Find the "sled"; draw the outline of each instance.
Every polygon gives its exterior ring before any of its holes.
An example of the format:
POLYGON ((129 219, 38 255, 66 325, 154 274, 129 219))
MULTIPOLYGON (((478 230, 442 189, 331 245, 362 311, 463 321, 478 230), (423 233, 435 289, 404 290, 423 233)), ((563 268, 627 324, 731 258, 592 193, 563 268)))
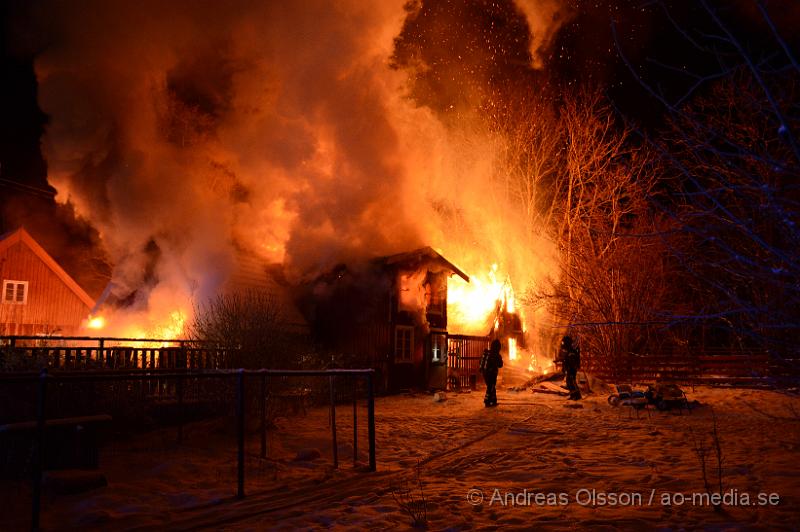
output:
POLYGON ((671 410, 677 408, 680 414, 685 409, 690 412, 689 403, 685 393, 677 384, 669 383, 659 383, 650 386, 647 393, 648 401, 652 404, 660 411, 671 410))
POLYGON ((650 415, 648 407, 649 402, 647 397, 643 391, 633 391, 630 385, 617 384, 616 387, 617 393, 613 394, 608 397, 608 403, 614 407, 627 407, 631 408, 628 412, 630 417, 631 411, 635 412, 638 420, 639 410, 644 410, 650 415))

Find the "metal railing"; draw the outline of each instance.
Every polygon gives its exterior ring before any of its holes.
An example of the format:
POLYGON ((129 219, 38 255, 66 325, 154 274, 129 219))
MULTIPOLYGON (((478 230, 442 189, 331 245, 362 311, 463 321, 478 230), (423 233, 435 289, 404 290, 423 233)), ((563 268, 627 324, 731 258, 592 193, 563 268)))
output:
MULTIPOLYGON (((272 370, 268 369, 250 370, 241 369, 200 371, 186 370, 145 370, 139 369, 107 371, 54 372, 43 369, 38 373, 10 373, 0 374, 0 385, 14 383, 36 383, 36 413, 32 469, 32 491, 31 528, 37 530, 40 525, 42 482, 47 433, 46 403, 49 389, 54 384, 125 381, 174 381, 178 404, 182 404, 183 383, 189 379, 231 379, 235 381, 236 438, 237 442, 237 480, 236 497, 242 499, 245 495, 245 422, 246 408, 245 391, 248 380, 257 380, 258 386, 260 425, 260 454, 262 458, 267 458, 267 401, 270 377, 328 377, 330 408, 331 441, 335 468, 339 467, 336 421, 336 377, 349 377, 366 380, 369 471, 376 471, 375 418, 375 373, 373 369, 287 370, 272 370)), ((357 464, 358 444, 358 396, 355 386, 353 392, 353 461, 357 464)), ((178 442, 182 439, 182 420, 178 427, 178 442)))

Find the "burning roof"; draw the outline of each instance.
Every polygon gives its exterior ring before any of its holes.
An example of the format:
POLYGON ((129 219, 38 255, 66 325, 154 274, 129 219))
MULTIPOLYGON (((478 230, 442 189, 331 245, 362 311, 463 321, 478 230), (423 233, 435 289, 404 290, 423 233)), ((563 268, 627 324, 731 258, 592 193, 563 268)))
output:
POLYGON ((392 266, 402 266, 411 269, 419 269, 426 263, 431 263, 438 264, 458 275, 466 282, 470 282, 469 276, 439 253, 430 246, 427 246, 422 248, 407 252, 395 254, 377 259, 380 262, 392 266))

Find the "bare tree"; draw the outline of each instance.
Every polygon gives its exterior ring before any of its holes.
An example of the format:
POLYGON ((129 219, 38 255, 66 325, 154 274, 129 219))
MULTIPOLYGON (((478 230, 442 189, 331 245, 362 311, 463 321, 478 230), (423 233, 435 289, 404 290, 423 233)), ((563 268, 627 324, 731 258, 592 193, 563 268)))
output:
POLYGON ((302 352, 306 346, 305 339, 291 333, 283 318, 281 309, 273 295, 262 291, 246 291, 239 293, 220 294, 196 308, 194 320, 188 327, 190 338, 227 347, 238 354, 239 361, 234 365, 253 368, 289 368, 303 365, 302 352))
POLYGON ((673 323, 688 322, 707 332, 704 341, 731 349, 767 351, 796 375, 796 365, 786 362, 799 356, 795 338, 800 327, 800 262, 797 251, 800 240, 800 150, 797 138, 800 125, 800 68, 793 48, 781 34, 765 4, 754 0, 752 8, 762 18, 749 24, 749 32, 760 26, 765 33, 760 55, 754 55, 729 19, 722 4, 703 0, 698 5, 708 31, 690 31, 672 18, 669 8, 656 1, 685 42, 717 68, 705 73, 686 73, 689 78, 686 93, 670 98, 645 79, 638 77, 644 88, 663 105, 670 118, 666 133, 648 139, 681 185, 668 197, 661 197, 653 203, 680 228, 691 247, 673 249, 673 254, 691 280, 691 289, 700 296, 691 312, 673 316, 673 323))
POLYGON ((591 366, 622 376, 632 353, 646 352, 665 340, 666 335, 656 333, 656 329, 664 326, 665 307, 674 308, 677 300, 670 292, 671 281, 675 269, 665 250, 671 223, 669 218, 651 209, 649 197, 656 193, 661 171, 651 150, 635 143, 630 129, 619 123, 603 96, 596 92, 585 90, 565 96, 560 107, 529 100, 514 104, 515 113, 508 116, 498 112, 492 117, 500 122, 495 129, 505 141, 504 170, 510 202, 525 215, 530 233, 548 238, 559 250, 560 268, 547 282, 530 291, 524 299, 531 306, 546 305, 557 321, 580 332, 583 347, 591 366))

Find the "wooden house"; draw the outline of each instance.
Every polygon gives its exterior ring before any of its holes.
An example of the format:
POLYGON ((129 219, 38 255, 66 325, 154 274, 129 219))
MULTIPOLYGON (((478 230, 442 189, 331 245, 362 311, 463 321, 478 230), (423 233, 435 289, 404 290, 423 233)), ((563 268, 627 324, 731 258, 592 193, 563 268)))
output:
MULTIPOLYGON (((316 337, 323 346, 352 359, 344 361, 350 365, 376 368, 382 388, 389 391, 411 388, 434 388, 443 389, 447 388, 449 341, 447 307, 447 287, 450 276, 457 275, 469 283, 469 276, 429 246, 416 250, 380 258, 360 264, 341 265, 308 285, 300 302, 316 337)), ((488 345, 488 338, 477 338, 479 353, 488 345)), ((458 342, 459 347, 470 340, 460 335, 458 342)))
POLYGON ((64 335, 75 334, 94 306, 93 300, 23 228, 0 236, 0 278, 2 285, 0 296, 0 335, 64 335))

